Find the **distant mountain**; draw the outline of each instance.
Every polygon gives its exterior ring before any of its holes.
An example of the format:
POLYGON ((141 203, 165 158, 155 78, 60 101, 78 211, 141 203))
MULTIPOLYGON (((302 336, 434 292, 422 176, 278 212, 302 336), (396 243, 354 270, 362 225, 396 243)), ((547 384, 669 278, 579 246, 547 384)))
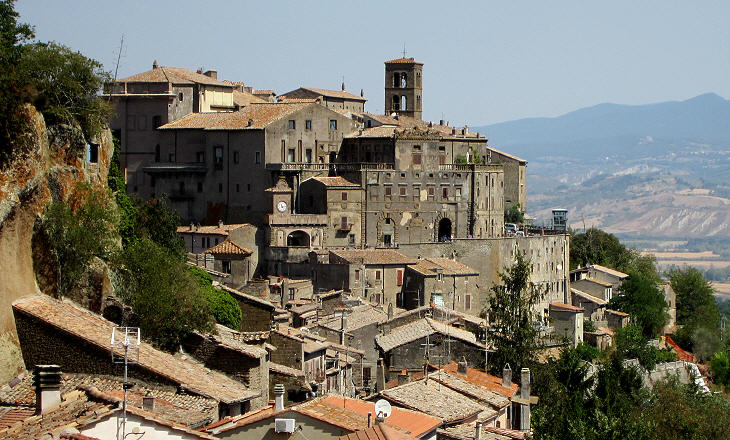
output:
POLYGON ((553 118, 529 118, 472 128, 487 136, 491 145, 524 157, 529 160, 545 155, 561 155, 585 157, 595 155, 636 154, 636 144, 646 139, 642 153, 651 154, 662 152, 655 149, 657 141, 668 140, 675 142, 685 140, 701 143, 719 143, 730 144, 730 101, 711 92, 680 102, 675 101, 643 105, 623 105, 607 103, 581 109, 553 118))
POLYGON ((574 111, 555 118, 531 118, 472 128, 486 135, 493 147, 521 156, 528 161, 527 212, 539 219, 547 219, 551 208, 569 208, 569 223, 576 228, 594 225, 625 236, 650 236, 655 238, 730 237, 730 101, 709 92, 686 101, 639 105, 602 104, 574 111))

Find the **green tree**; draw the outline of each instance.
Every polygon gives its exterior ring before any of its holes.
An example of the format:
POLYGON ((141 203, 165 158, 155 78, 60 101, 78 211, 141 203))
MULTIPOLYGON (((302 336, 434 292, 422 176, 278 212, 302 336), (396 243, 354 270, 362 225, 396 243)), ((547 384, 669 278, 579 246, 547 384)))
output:
POLYGON ((48 237, 59 268, 59 290, 62 295, 70 291, 91 260, 95 257, 108 262, 119 250, 118 237, 116 229, 119 217, 116 205, 107 191, 103 189, 97 190, 86 183, 80 183, 74 189, 67 201, 57 201, 50 204, 43 217, 43 228, 48 237))
POLYGON ((143 238, 148 238, 168 250, 182 259, 185 254, 185 247, 183 239, 177 232, 177 228, 180 223, 180 219, 176 211, 170 208, 168 204, 167 199, 163 197, 159 199, 151 199, 147 201, 138 198, 134 200, 137 214, 137 219, 136 236, 143 238))
POLYGON ((664 274, 669 278, 670 284, 676 295, 677 321, 678 324, 686 324, 693 319, 699 318, 704 322, 711 326, 717 327, 719 316, 719 312, 714 298, 715 290, 698 269, 690 266, 682 268, 672 268, 664 274))
POLYGON ((592 264, 598 264, 619 270, 628 273, 637 272, 656 282, 660 280, 656 267, 656 259, 651 255, 643 255, 636 250, 627 248, 613 235, 596 228, 591 228, 583 233, 573 233, 570 242, 570 265, 571 269, 592 264))
POLYGON ((634 272, 622 284, 618 295, 614 296, 609 303, 609 307, 630 314, 633 320, 640 326, 645 337, 650 338, 656 337, 668 322, 669 316, 667 312, 668 306, 663 293, 657 286, 656 282, 639 272, 634 272))
POLYGON ((504 272, 499 274, 501 284, 492 286, 488 302, 488 312, 491 325, 490 339, 496 351, 490 358, 493 362, 494 369, 500 371, 503 366, 508 363, 516 371, 533 363, 536 351, 539 347, 538 332, 534 324, 540 319, 534 311, 536 304, 545 296, 545 290, 530 282, 531 264, 518 252, 515 261, 511 267, 506 267, 504 272))
POLYGON ((239 330, 242 314, 240 307, 236 300, 228 293, 213 286, 210 274, 201 268, 189 265, 188 269, 196 281, 200 289, 204 292, 209 304, 210 312, 218 323, 235 330, 239 330))
POLYGON ((515 203, 506 208, 504 214, 504 223, 511 223, 520 224, 524 223, 524 213, 521 211, 519 203, 515 203))
POLYGON ((92 137, 96 135, 107 125, 111 110, 110 104, 99 95, 105 82, 109 81, 110 77, 103 69, 102 64, 64 46, 52 43, 37 43, 25 45, 19 67, 33 88, 34 104, 44 115, 48 124, 62 123, 72 125, 79 125, 87 136, 92 137))
POLYGON ((126 186, 120 163, 120 141, 115 136, 114 141, 114 150, 110 165, 107 184, 114 197, 120 213, 120 219, 118 229, 124 248, 137 239, 136 229, 137 227, 137 213, 136 208, 132 200, 126 193, 126 186))
POLYGON ((29 99, 29 91, 27 85, 27 79, 20 69, 19 64, 23 54, 23 43, 34 37, 33 28, 27 24, 18 23, 18 13, 14 10, 14 0, 2 0, 0 4, 0 166, 6 163, 10 156, 13 146, 17 144, 18 135, 24 131, 26 121, 20 111, 21 105, 29 99))
POLYGON ((163 348, 174 351, 190 332, 197 330, 207 332, 212 330, 208 300, 184 262, 179 257, 153 241, 146 238, 141 238, 132 243, 124 250, 121 260, 123 282, 120 286, 119 293, 125 303, 131 305, 134 311, 135 322, 141 329, 143 337, 150 339, 163 348))
POLYGON ((715 354, 712 359, 710 363, 710 368, 713 373, 715 377, 715 382, 726 387, 730 386, 730 358, 727 352, 721 352, 715 354))

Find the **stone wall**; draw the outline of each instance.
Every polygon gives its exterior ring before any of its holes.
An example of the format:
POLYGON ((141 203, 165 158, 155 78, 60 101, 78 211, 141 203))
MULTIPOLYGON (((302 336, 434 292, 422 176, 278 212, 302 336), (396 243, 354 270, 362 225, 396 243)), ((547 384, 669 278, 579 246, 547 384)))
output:
POLYGON ((272 316, 272 311, 251 301, 244 300, 232 294, 237 301, 242 313, 242 318, 239 331, 244 332, 266 331, 271 328, 272 316))
POLYGON ((277 363, 299 370, 303 370, 303 359, 304 361, 303 343, 298 338, 286 335, 276 331, 271 331, 269 335, 269 343, 277 348, 271 352, 270 360, 277 363))
POLYGON ((438 365, 445 365, 452 361, 460 362, 464 356, 470 367, 475 368, 484 365, 484 349, 454 338, 449 338, 445 335, 433 334, 429 338, 424 337, 393 349, 385 354, 386 372, 386 381, 395 379, 400 371, 404 369, 412 371, 422 370, 426 359, 424 355, 427 342, 429 346, 429 354, 428 359, 431 364, 438 365))

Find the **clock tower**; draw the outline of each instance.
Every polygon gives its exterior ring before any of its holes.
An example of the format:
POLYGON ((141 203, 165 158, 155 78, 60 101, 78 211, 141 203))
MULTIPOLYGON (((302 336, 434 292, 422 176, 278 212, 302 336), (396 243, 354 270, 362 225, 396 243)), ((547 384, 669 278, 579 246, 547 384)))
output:
POLYGON ((287 215, 292 214, 293 191, 282 176, 280 177, 275 186, 266 190, 266 192, 271 196, 271 212, 275 215, 287 215))

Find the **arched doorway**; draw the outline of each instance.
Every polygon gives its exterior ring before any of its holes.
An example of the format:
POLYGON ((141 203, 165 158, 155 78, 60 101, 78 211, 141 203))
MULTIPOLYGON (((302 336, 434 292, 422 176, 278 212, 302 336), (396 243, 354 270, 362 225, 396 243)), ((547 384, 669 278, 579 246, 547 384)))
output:
POLYGON ((299 231, 294 231, 287 235, 287 246, 300 247, 310 247, 310 238, 308 234, 304 231, 298 230, 299 231))
POLYGON ((439 221, 438 228, 438 235, 437 237, 439 242, 446 241, 450 241, 452 236, 452 221, 448 218, 443 218, 439 221))

